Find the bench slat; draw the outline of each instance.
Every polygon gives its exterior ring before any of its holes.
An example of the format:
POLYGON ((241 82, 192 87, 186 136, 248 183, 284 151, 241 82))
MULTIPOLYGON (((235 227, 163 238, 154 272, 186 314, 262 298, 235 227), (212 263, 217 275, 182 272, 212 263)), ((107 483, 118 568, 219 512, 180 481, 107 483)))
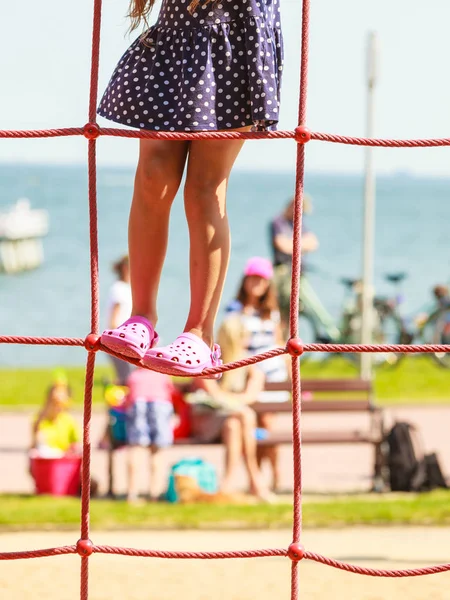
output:
MULTIPOLYGON (((309 400, 302 402, 302 412, 372 412, 377 409, 367 400, 309 400)), ((266 413, 288 413, 292 412, 292 404, 290 401, 284 402, 258 402, 251 405, 257 414, 266 413)))
MULTIPOLYGON (((374 444, 381 441, 381 435, 373 434, 367 431, 361 431, 355 430, 353 431, 311 431, 302 433, 302 443, 309 444, 357 443, 367 443, 374 444)), ((292 443, 292 434, 289 432, 273 432, 265 439, 257 441, 258 445, 262 446, 276 444, 287 444, 292 443)), ((174 445, 184 445, 188 446, 195 445, 212 445, 209 443, 207 444, 199 443, 192 439, 188 438, 174 440, 174 445)), ((214 444, 221 445, 221 441, 214 444)))
MULTIPOLYGON (((373 444, 381 441, 381 437, 366 431, 361 431, 355 430, 353 431, 310 431, 302 433, 302 443, 309 444, 322 444, 345 443, 368 443, 373 444)), ((258 440, 258 445, 264 445, 292 443, 292 437, 291 433, 285 432, 273 432, 265 440, 258 440)))
MULTIPOLYGON (((370 393, 372 390, 372 383, 369 381, 357 379, 323 379, 321 380, 301 379, 301 388, 303 392, 323 392, 360 391, 370 393)), ((286 381, 284 382, 266 382, 265 387, 265 391, 291 391, 292 385, 290 381, 286 381)))

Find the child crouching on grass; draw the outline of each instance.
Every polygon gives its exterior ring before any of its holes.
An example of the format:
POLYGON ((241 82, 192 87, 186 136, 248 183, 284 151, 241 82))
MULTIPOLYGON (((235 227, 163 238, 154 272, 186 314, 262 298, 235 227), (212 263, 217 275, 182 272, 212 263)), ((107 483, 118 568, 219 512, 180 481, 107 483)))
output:
POLYGON ((128 485, 127 500, 131 503, 136 502, 138 498, 138 490, 136 474, 136 461, 139 447, 148 447, 150 451, 150 499, 157 499, 162 492, 164 483, 161 478, 160 457, 160 450, 173 444, 173 434, 172 423, 173 409, 172 398, 175 388, 169 376, 146 369, 139 368, 132 371, 127 381, 128 393, 125 401, 126 415, 126 430, 128 446, 128 463, 127 467, 128 485))

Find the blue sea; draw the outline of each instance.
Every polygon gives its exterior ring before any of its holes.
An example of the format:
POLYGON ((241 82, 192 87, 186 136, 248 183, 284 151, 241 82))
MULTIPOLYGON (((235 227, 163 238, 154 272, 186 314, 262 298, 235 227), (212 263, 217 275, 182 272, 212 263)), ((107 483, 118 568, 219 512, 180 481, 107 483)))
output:
MULTIPOLYGON (((83 166, 0 165, 0 210, 22 197, 30 198, 32 208, 46 208, 50 216, 50 232, 44 240, 45 263, 36 270, 13 275, 0 275, 0 331, 2 335, 62 336, 85 337, 90 328, 90 300, 87 171, 83 166)), ((430 289, 437 282, 447 283, 450 278, 450 180, 438 179, 428 180, 401 174, 377 179, 375 284, 377 293, 386 295, 395 292, 383 278, 386 273, 403 271, 409 274, 403 285, 404 314, 413 314, 430 301, 430 289)), ((361 275, 363 183, 362 177, 325 174, 307 174, 306 189, 312 198, 314 210, 307 218, 307 227, 316 233, 321 247, 310 258, 310 281, 331 314, 338 319, 345 293, 339 277, 357 277, 361 275)), ((270 257, 268 230, 270 220, 282 210, 294 188, 294 174, 235 171, 230 180, 228 206, 232 235, 232 256, 223 301, 224 306, 235 293, 246 259, 254 254, 270 257)), ((134 174, 132 169, 100 168, 98 173, 99 243, 101 325, 105 326, 108 290, 114 279, 110 264, 127 250, 127 222, 134 174)), ((172 212, 169 247, 159 297, 159 331, 163 342, 168 343, 181 331, 187 313, 189 300, 188 263, 188 237, 181 196, 178 196, 172 212)), ((0 345, 0 366, 72 365, 85 363, 85 351, 77 348, 0 345)))

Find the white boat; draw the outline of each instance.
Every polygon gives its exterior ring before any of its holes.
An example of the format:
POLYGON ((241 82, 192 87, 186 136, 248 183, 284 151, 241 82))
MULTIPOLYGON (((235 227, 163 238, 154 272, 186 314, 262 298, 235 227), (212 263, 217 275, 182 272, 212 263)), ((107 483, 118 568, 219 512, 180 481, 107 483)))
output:
POLYGON ((27 198, 20 198, 13 206, 4 211, 0 211, 0 240, 16 240, 43 237, 48 233, 49 227, 49 218, 48 211, 41 209, 31 209, 30 202, 27 198))
POLYGON ((35 268, 42 264, 44 257, 43 253, 42 238, 49 232, 49 218, 48 211, 41 209, 31 209, 30 202, 27 198, 20 198, 15 205, 0 211, 0 272, 12 273, 35 268))

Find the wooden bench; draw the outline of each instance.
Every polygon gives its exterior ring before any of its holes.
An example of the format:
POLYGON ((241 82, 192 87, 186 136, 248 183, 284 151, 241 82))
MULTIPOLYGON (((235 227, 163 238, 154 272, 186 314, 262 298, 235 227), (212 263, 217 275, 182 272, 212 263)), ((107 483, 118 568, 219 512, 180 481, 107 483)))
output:
MULTIPOLYGON (((341 428, 314 431, 302 428, 302 444, 369 444, 373 446, 374 453, 373 460, 372 490, 381 490, 384 486, 384 463, 383 442, 385 435, 384 422, 382 409, 374 404, 373 397, 373 388, 371 382, 358 379, 305 379, 301 381, 302 394, 306 392, 314 394, 313 400, 302 400, 302 414, 319 413, 336 414, 355 413, 366 414, 369 418, 369 427, 341 428)), ((256 413, 288 414, 292 412, 292 402, 290 401, 258 402, 252 405, 256 413)), ((292 443, 292 430, 270 431, 266 438, 257 440, 258 445, 268 445, 292 443)), ((265 390, 275 393, 279 392, 284 394, 291 391, 291 382, 282 382, 280 383, 266 383, 265 390)), ((112 495, 113 485, 113 451, 119 448, 113 444, 109 451, 109 494, 112 495)), ((174 445, 205 445, 192 438, 176 439, 174 445)))
MULTIPOLYGON (((328 428, 324 430, 310 430, 303 425, 302 429, 302 444, 368 444, 373 446, 372 491, 381 491, 385 486, 385 467, 384 446, 385 430, 383 412, 381 407, 375 405, 373 397, 373 387, 371 382, 357 379, 342 379, 308 380, 304 379, 301 384, 302 393, 309 392, 314 394, 313 400, 302 400, 302 415, 315 413, 340 414, 352 413, 366 414, 368 418, 368 426, 328 428)), ((253 407, 256 412, 292 413, 292 406, 290 402, 272 403, 262 402, 256 403, 253 407)), ((292 443, 292 431, 287 431, 269 433, 268 438, 258 441, 260 445, 278 443, 292 443)), ((290 382, 273 384, 266 384, 266 390, 275 392, 290 390, 290 382)))

